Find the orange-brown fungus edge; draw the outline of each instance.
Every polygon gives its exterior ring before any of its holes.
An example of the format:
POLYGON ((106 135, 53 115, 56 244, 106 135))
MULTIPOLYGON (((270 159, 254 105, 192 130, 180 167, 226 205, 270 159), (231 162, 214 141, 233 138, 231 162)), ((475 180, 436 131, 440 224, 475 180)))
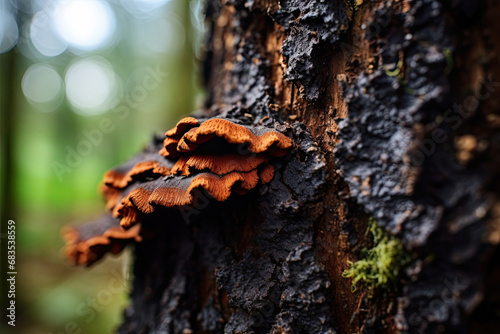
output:
POLYGON ((248 144, 248 150, 255 153, 261 153, 267 151, 270 155, 279 157, 285 155, 287 151, 292 145, 291 139, 280 133, 272 130, 259 136, 254 135, 251 131, 244 126, 236 124, 224 119, 217 118, 205 121, 198 127, 192 127, 187 130, 180 139, 178 137, 179 133, 177 126, 175 131, 170 131, 166 134, 175 133, 175 137, 169 136, 165 139, 163 148, 160 152, 164 156, 178 157, 181 153, 190 152, 196 149, 198 145, 208 141, 216 136, 223 138, 230 144, 248 144))
POLYGON ((176 148, 180 139, 184 133, 188 131, 192 128, 198 126, 199 124, 198 120, 192 117, 185 117, 179 121, 175 127, 165 133, 166 138, 164 141, 164 147, 158 152, 163 156, 167 157, 167 156, 175 158, 179 155, 176 151, 176 148))
POLYGON ((234 171, 241 172, 249 172, 265 162, 269 161, 268 157, 261 155, 243 155, 235 153, 230 154, 219 155, 215 154, 204 154, 188 156, 181 156, 171 170, 171 173, 175 175, 184 175, 188 176, 194 173, 192 171, 201 171, 208 170, 218 175, 224 175, 234 171))
POLYGON ((179 137, 181 136, 187 131, 193 127, 198 126, 199 124, 198 120, 192 117, 185 117, 178 122, 174 128, 170 130, 165 133, 165 136, 170 137, 179 137))
POLYGON ((104 185, 102 185, 101 189, 101 193, 103 194, 106 201, 106 208, 107 210, 111 210, 117 205, 118 205, 122 196, 121 194, 121 190, 119 189, 104 185))
POLYGON ((103 194, 106 201, 106 210, 112 210, 119 203, 121 196, 121 190, 129 185, 137 176, 148 172, 154 174, 162 176, 170 175, 171 173, 170 169, 161 165, 161 163, 157 161, 144 161, 136 164, 130 171, 125 174, 121 174, 111 170, 106 173, 103 178, 103 184, 101 188, 101 193, 103 194))
POLYGON ((103 183, 107 186, 122 189, 132 182, 133 177, 147 172, 151 172, 155 174, 162 175, 169 175, 171 170, 161 165, 161 163, 157 161, 145 161, 135 164, 133 168, 125 174, 118 173, 113 170, 106 172, 103 178, 103 183))
POLYGON ((263 184, 265 184, 270 183, 274 176, 275 170, 274 166, 270 164, 267 164, 259 172, 259 177, 262 183, 263 184))
POLYGON ((77 230, 73 227, 64 227, 61 232, 62 235, 66 242, 64 250, 65 255, 69 262, 78 265, 83 265, 88 266, 90 265, 102 257, 106 252, 110 252, 114 254, 119 253, 124 247, 123 241, 132 240, 138 242, 142 241, 142 237, 140 235, 141 225, 138 224, 127 230, 116 226, 110 228, 101 235, 97 235, 85 240, 79 240, 79 235, 77 230), (94 246, 108 246, 106 250, 101 250, 98 254, 93 251, 94 246))
POLYGON ((141 213, 148 214, 153 212, 155 208, 159 206, 170 208, 181 207, 193 204, 193 190, 200 188, 205 189, 209 195, 218 201, 226 201, 235 186, 244 191, 239 191, 239 193, 253 189, 259 182, 258 170, 254 169, 249 172, 234 172, 221 176, 210 173, 201 173, 193 177, 188 187, 184 189, 181 188, 169 187, 167 182, 164 187, 161 186, 151 191, 141 188, 135 189, 122 200, 121 204, 114 209, 113 216, 122 218, 120 223, 122 227, 127 227, 131 226, 137 222, 137 216, 141 213))

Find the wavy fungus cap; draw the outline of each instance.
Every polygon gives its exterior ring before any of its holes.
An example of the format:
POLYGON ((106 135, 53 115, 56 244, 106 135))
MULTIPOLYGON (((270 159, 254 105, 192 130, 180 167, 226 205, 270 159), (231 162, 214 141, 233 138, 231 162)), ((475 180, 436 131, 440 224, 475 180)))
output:
POLYGON ((292 140, 279 132, 262 126, 246 126, 221 118, 216 118, 200 121, 192 117, 187 117, 180 120, 175 127, 165 133, 165 139, 154 138, 151 144, 142 152, 123 164, 109 171, 104 175, 101 190, 107 202, 106 207, 109 213, 86 225, 64 228, 62 234, 66 242, 65 253, 70 262, 88 266, 100 259, 107 252, 118 253, 129 243, 142 241, 141 227, 158 208, 167 208, 171 210, 179 210, 195 206, 197 196, 204 196, 220 202, 226 201, 233 194, 244 195, 259 185, 271 182, 275 173, 273 158, 285 155, 292 145, 292 140))
POLYGON ((246 191, 250 190, 257 186, 259 181, 258 170, 255 169, 248 172, 233 172, 222 176, 212 173, 207 172, 199 174, 195 176, 173 176, 148 182, 143 184, 128 194, 114 210, 112 215, 122 218, 121 225, 125 227, 133 226, 137 221, 140 214, 149 214, 155 211, 157 207, 174 208, 178 208, 192 205, 196 196, 201 190, 205 190, 210 197, 218 201, 226 201, 237 187, 240 195, 242 190, 246 191))
POLYGON ((182 119, 175 129, 167 132, 163 148, 159 153, 166 157, 176 157, 184 153, 195 151, 200 145, 205 143, 209 144, 215 138, 221 138, 229 144, 235 144, 239 145, 244 144, 249 151, 255 153, 267 153, 272 156, 279 157, 284 156, 292 144, 292 140, 279 132, 265 127, 257 126, 248 126, 237 124, 229 120, 221 118, 214 118, 202 122, 198 127, 190 122, 190 127, 184 126, 181 128, 179 124, 184 124, 182 119), (185 129, 185 132, 180 131, 185 129))
POLYGON ((62 229, 61 233, 66 242, 64 250, 67 260, 74 264, 89 266, 100 259, 108 252, 115 254, 120 253, 128 243, 133 241, 138 242, 143 239, 140 235, 141 225, 139 224, 127 230, 123 229, 120 225, 120 220, 112 217, 110 214, 106 214, 93 221, 84 225, 74 226, 67 226, 62 229))
POLYGON ((264 155, 245 155, 234 153, 227 154, 194 154, 190 156, 181 156, 172 168, 171 173, 175 175, 184 175, 188 176, 194 174, 205 171, 209 171, 219 175, 224 175, 234 171, 239 172, 248 172, 269 161, 268 157, 264 155))
POLYGON ((166 137, 163 143, 164 147, 158 152, 164 156, 171 156, 173 159, 179 155, 167 153, 170 152, 174 152, 178 144, 184 133, 188 131, 194 127, 199 126, 199 121, 192 117, 186 117, 181 119, 174 128, 166 132, 165 135, 166 137))
POLYGON ((141 153, 125 163, 105 173, 101 190, 107 202, 106 207, 108 210, 112 210, 118 203, 122 196, 121 195, 122 191, 136 181, 143 181, 155 177, 170 175, 174 162, 166 159, 157 153, 141 153))

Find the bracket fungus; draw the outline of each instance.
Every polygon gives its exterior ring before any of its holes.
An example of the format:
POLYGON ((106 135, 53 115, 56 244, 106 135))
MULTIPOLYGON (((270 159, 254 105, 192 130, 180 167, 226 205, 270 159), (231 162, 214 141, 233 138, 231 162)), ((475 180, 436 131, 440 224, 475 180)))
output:
POLYGON ((140 233, 141 229, 140 223, 128 230, 123 229, 120 225, 120 220, 111 216, 110 214, 105 214, 94 221, 76 227, 70 226, 64 227, 61 233, 66 242, 65 249, 65 255, 72 264, 89 266, 100 259, 108 252, 115 254, 121 252, 128 243, 132 241, 138 242, 142 240, 140 233))
POLYGON ((123 164, 105 173, 101 189, 106 201, 106 208, 110 213, 87 225, 65 228, 62 233, 66 241, 65 254, 71 262, 77 264, 90 265, 101 258, 107 252, 118 253, 131 241, 138 242, 142 240, 141 229, 142 222, 158 209, 179 210, 196 206, 196 196, 203 196, 221 202, 225 201, 233 194, 244 195, 259 185, 269 183, 274 176, 275 168, 272 163, 273 159, 284 156, 292 146, 292 140, 283 134, 267 127, 242 125, 229 119, 219 118, 201 120, 191 117, 186 117, 179 121, 174 128, 166 132, 164 141, 156 136, 150 145, 142 152, 123 164))
POLYGON ((212 153, 222 146, 221 141, 213 140, 220 137, 227 144, 243 145, 240 150, 244 149, 254 153, 266 153, 271 156, 278 157, 284 156, 291 146, 291 139, 281 133, 263 126, 245 126, 223 118, 215 118, 209 119, 198 124, 194 124, 190 116, 188 120, 182 119, 175 128, 165 134, 166 138, 164 142, 164 147, 159 153, 166 157, 176 157, 184 153, 192 152, 196 150, 204 150, 212 153))

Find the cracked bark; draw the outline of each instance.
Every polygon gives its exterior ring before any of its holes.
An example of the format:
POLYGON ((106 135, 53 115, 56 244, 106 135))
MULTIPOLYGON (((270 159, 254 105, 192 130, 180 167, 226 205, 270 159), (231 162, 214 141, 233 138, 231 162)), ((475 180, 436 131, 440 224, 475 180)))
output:
POLYGON ((206 6, 208 29, 205 46, 204 81, 209 93, 202 116, 222 116, 248 123, 276 127, 295 140, 295 148, 278 164, 274 180, 243 198, 233 198, 223 203, 210 202, 186 216, 155 212, 153 220, 163 225, 154 240, 135 245, 134 279, 131 304, 127 309, 119 333, 401 333, 492 333, 499 329, 500 291, 497 284, 499 277, 500 205, 498 201, 500 156, 498 97, 500 66, 495 60, 500 41, 493 32, 500 28, 495 16, 500 10, 495 1, 400 1, 366 2, 357 8, 352 1, 223 1, 208 0, 206 6), (360 249, 371 244, 365 232, 368 218, 373 216, 384 229, 400 238, 413 257, 412 263, 403 271, 397 290, 378 290, 370 297, 361 289, 351 294, 350 281, 340 275, 356 259, 360 249))

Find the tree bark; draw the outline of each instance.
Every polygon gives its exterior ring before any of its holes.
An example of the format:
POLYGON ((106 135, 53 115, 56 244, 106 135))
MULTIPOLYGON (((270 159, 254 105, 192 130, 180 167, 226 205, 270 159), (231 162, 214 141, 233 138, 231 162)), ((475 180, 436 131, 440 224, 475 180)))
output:
POLYGON ((499 171, 500 143, 499 87, 500 67, 494 56, 500 51, 500 38, 493 33, 500 30, 500 5, 493 1, 321 1, 207 0, 206 9, 208 29, 205 45, 204 80, 209 95, 200 116, 224 116, 248 124, 274 126, 295 140, 294 149, 279 163, 273 182, 244 197, 232 198, 226 203, 205 202, 186 214, 156 213, 154 219, 162 222, 163 228, 152 241, 136 244, 133 289, 120 333, 491 333, 500 329, 500 258, 498 248, 500 237, 499 171), (361 255, 360 250, 375 244, 367 230, 369 220, 374 220, 381 228, 401 241, 412 261, 401 267, 396 281, 390 286, 371 288, 361 282, 354 293, 350 280, 342 275, 361 255))

